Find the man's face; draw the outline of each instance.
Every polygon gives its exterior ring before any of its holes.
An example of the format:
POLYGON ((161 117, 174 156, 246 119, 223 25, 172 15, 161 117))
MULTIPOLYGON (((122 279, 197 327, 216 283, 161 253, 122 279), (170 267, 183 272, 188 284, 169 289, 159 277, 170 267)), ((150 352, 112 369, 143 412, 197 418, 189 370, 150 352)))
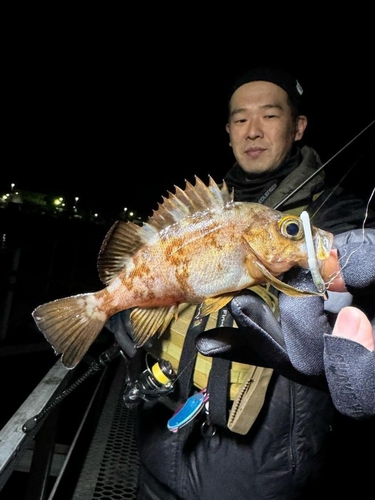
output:
POLYGON ((230 142, 235 158, 244 171, 248 173, 260 173, 273 170, 280 166, 288 154, 294 141, 301 139, 307 124, 307 119, 304 115, 299 116, 296 123, 293 119, 291 109, 288 103, 287 93, 280 87, 272 83, 263 81, 255 81, 243 85, 236 90, 230 99, 230 117, 226 129, 230 137, 230 142))

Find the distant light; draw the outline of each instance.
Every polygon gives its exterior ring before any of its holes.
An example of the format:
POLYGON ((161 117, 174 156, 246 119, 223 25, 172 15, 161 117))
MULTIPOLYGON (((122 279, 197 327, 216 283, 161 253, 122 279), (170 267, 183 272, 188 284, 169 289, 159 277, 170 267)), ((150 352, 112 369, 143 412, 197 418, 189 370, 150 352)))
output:
POLYGON ((53 204, 56 206, 58 206, 62 204, 64 206, 63 200, 64 201, 62 197, 60 197, 55 199, 54 198, 53 204))

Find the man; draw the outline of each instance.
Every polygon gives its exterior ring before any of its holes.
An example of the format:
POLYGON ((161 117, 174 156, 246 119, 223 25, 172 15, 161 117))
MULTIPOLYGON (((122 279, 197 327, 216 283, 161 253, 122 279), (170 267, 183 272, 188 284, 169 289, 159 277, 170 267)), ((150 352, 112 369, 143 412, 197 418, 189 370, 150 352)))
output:
MULTIPOLYGON (((259 287, 242 293, 214 319, 210 317, 204 331, 196 312, 184 312, 159 341, 154 340, 145 347, 157 357, 170 359, 177 374, 173 392, 168 396, 147 400, 138 406, 136 423, 141 467, 139 500, 211 499, 302 500, 322 490, 326 448, 330 438, 335 405, 361 418, 371 415, 371 389, 362 393, 362 403, 346 397, 338 388, 335 355, 331 340, 353 335, 355 341, 358 324, 342 336, 342 322, 338 321, 331 333, 338 306, 334 296, 326 301, 320 297, 296 298, 276 294, 272 287, 259 287), (185 417, 176 428, 167 428, 182 407, 185 417), (198 397, 202 403, 195 412, 198 397), (210 361, 210 368, 206 370, 205 360, 210 361)), ((227 130, 236 162, 225 177, 227 185, 234 190, 235 201, 259 202, 286 212, 299 214, 306 209, 312 217, 314 225, 337 234, 337 246, 340 256, 347 249, 366 252, 375 242, 374 232, 367 228, 375 227, 375 216, 369 215, 367 219, 365 244, 361 245, 358 231, 364 222, 367 207, 361 200, 339 188, 335 190, 326 189, 323 171, 318 171, 321 164, 317 153, 308 146, 298 147, 307 126, 307 117, 301 113, 303 87, 292 76, 277 68, 255 68, 240 77, 230 92, 227 130)), ((357 286, 356 273, 348 264, 347 303, 360 309, 346 309, 339 314, 361 314, 360 308, 369 315, 373 312, 364 297, 373 290, 375 275, 367 258, 366 278, 357 286)), ((126 335, 131 332, 124 312, 112 318, 108 325, 122 347, 126 335)), ((357 343, 370 372, 374 363, 369 324, 357 343)), ((292 270, 283 279, 294 285, 311 286, 309 272, 292 270)))

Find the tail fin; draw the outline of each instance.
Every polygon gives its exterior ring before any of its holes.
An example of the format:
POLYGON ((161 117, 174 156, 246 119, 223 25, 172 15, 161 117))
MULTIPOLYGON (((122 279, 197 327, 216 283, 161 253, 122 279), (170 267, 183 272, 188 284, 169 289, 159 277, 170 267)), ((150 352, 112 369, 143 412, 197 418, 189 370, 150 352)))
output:
POLYGON ((64 366, 70 369, 74 368, 82 359, 103 328, 108 318, 105 312, 99 309, 95 293, 88 293, 55 300, 38 306, 32 313, 33 318, 38 328, 44 335, 47 340, 52 346, 56 354, 62 354, 62 362, 64 366))

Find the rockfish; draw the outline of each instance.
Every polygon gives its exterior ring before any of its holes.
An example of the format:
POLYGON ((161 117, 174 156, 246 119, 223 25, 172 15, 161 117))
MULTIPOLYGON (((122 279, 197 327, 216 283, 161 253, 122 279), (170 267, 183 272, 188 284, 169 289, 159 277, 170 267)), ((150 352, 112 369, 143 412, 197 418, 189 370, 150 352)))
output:
MULTIPOLYGON (((322 292, 302 292, 275 278, 295 266, 308 268, 308 258, 302 222, 299 217, 285 214, 257 203, 235 202, 224 181, 219 187, 210 176, 208 186, 195 176, 195 186, 186 181, 185 191, 175 186, 175 194, 169 192, 142 227, 131 222, 116 221, 105 237, 100 249, 97 263, 99 276, 105 287, 99 291, 62 298, 38 306, 32 313, 37 326, 54 349, 56 354, 62 354, 62 362, 69 370, 79 363, 112 315, 132 307, 131 317, 135 344, 140 347, 153 336, 162 334, 175 317, 181 304, 202 304, 201 315, 206 315, 221 308, 243 289, 269 282, 284 293, 295 295, 308 294, 322 295, 322 292)), ((328 256, 333 242, 333 235, 312 226, 312 236, 319 267, 328 256)))

